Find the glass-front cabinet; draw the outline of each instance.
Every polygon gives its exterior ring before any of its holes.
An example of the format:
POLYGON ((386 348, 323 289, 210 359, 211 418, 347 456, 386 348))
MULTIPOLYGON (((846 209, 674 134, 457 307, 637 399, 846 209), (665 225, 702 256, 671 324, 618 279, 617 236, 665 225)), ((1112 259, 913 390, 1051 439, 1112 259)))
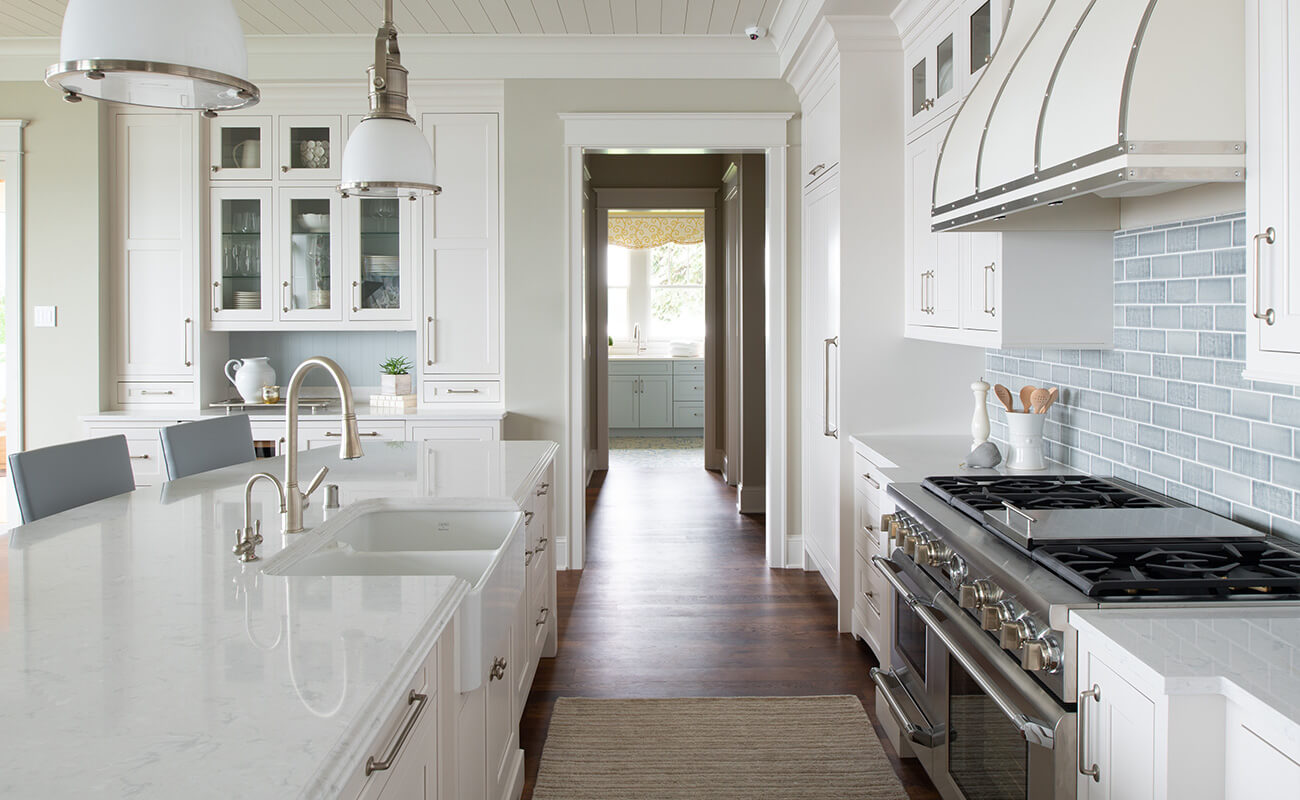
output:
POLYGON ((346 280, 350 294, 346 304, 348 320, 411 320, 413 312, 413 287, 412 224, 417 204, 403 198, 353 196, 343 201, 347 221, 346 280))
POLYGON ((209 151, 211 163, 209 171, 212 181, 239 180, 269 180, 272 176, 273 153, 272 120, 271 116, 239 115, 222 116, 211 121, 209 151))
POLYGON ((340 176, 340 166, 342 151, 341 116, 281 116, 277 118, 279 178, 283 180, 326 180, 337 181, 340 176))
POLYGON ((278 245, 279 249, 277 299, 280 320, 335 321, 342 319, 342 305, 340 272, 341 256, 341 198, 334 188, 283 188, 279 189, 278 245))
POLYGON ((272 252, 271 188, 217 187, 211 191, 211 211, 211 311, 213 323, 229 322, 269 321, 273 318, 274 304, 272 252))
POLYGON ((950 15, 932 26, 908 46, 906 53, 908 130, 915 131, 944 116, 969 92, 989 61, 1001 35, 1008 0, 965 0, 950 15))

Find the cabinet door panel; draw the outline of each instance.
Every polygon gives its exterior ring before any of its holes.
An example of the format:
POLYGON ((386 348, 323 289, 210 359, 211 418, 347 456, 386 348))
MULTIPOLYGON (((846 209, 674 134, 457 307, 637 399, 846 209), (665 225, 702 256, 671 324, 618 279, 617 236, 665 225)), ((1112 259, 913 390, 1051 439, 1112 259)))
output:
POLYGON ((1293 794, 1300 783, 1300 765, 1249 727, 1241 724, 1229 728, 1226 738, 1225 767, 1226 800, 1253 800, 1257 798, 1286 797, 1293 794))
POLYGON ((277 296, 274 290, 274 274, 272 250, 272 190, 268 188, 251 188, 224 186, 211 189, 210 267, 211 279, 206 286, 211 292, 211 319, 213 323, 256 321, 268 322, 274 319, 277 296))
POLYGON ((506 772, 511 760, 511 751, 516 740, 512 733, 517 730, 516 717, 513 712, 514 692, 514 675, 520 664, 510 663, 512 643, 514 636, 514 626, 511 626, 507 639, 500 642, 501 657, 507 660, 504 673, 500 678, 486 679, 486 733, 487 763, 490 797, 499 797, 506 778, 506 772))
POLYGON ((1247 312, 1274 310, 1274 324, 1250 319, 1250 324, 1257 326, 1261 350, 1285 353, 1300 353, 1300 248, 1294 247, 1291 237, 1300 233, 1300 175, 1293 165, 1292 156, 1300 152, 1300 30, 1296 30, 1300 3, 1258 3, 1259 33, 1258 144, 1252 143, 1250 149, 1259 148, 1259 169, 1247 172, 1260 189, 1260 212, 1247 233, 1252 237, 1272 227, 1275 232, 1273 243, 1246 241, 1256 249, 1246 255, 1252 260, 1258 251, 1258 269, 1250 271, 1252 283, 1257 273, 1261 285, 1257 294, 1251 292, 1247 312))
POLYGON ((639 426, 638 407, 638 394, 639 378, 635 376, 611 375, 609 379, 608 401, 609 411, 608 415, 610 428, 634 428, 639 426))
POLYGON ((1091 800, 1142 800, 1155 797, 1154 704, 1094 654, 1089 652, 1087 685, 1099 687, 1101 694, 1100 701, 1085 698, 1081 702, 1082 713, 1087 714, 1085 760, 1096 764, 1100 771, 1099 780, 1095 781, 1086 776, 1079 775, 1080 795, 1091 800))
POLYGON ((366 198, 352 197, 344 200, 347 225, 346 240, 347 289, 350 293, 345 305, 347 319, 361 321, 407 321, 413 318, 414 237, 412 231, 414 203, 398 198, 366 198))
POLYGON ((961 234, 966 240, 967 251, 961 259, 962 283, 961 287, 962 301, 960 324, 963 329, 996 331, 1000 328, 1000 324, 1001 240, 1000 234, 994 233, 961 234))
POLYGON ((425 351, 424 370, 426 374, 491 374, 499 371, 498 273, 491 253, 486 248, 440 249, 425 258, 425 317, 422 321, 425 351))
POLYGON ((264 115, 224 114, 209 123, 210 141, 209 150, 211 162, 209 170, 211 181, 217 181, 242 179, 270 180, 273 174, 274 150, 272 117, 264 115))
POLYGON ((310 189, 280 189, 279 214, 274 230, 280 242, 276 306, 280 321, 340 321, 342 305, 345 299, 341 277, 342 236, 341 199, 333 188, 310 189))
POLYGON ((672 426, 672 379, 668 376, 642 376, 638 401, 639 409, 639 428, 664 428, 672 426))
POLYGON ((424 114, 422 119, 424 131, 433 149, 439 184, 443 190, 441 195, 426 201, 428 235, 435 239, 495 239, 497 222, 498 150, 497 119, 496 114, 424 114))

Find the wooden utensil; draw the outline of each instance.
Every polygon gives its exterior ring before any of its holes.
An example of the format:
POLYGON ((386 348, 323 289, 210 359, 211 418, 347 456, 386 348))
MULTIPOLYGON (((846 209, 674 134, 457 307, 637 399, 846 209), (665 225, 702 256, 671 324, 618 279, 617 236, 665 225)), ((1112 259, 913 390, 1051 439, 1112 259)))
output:
POLYGON ((1010 392, 1008 388, 1001 384, 996 384, 994 388, 994 393, 998 400, 1004 405, 1008 412, 1014 412, 1014 403, 1010 392))
POLYGON ((1032 413, 1031 396, 1037 387, 1030 385, 1021 388, 1019 395, 1025 412, 1032 413))
POLYGON ((1059 398, 1059 389, 1056 387, 1052 387, 1049 391, 1049 397, 1041 413, 1045 413, 1047 409, 1051 407, 1059 398))
POLYGON ((1050 392, 1046 389, 1038 388, 1033 390, 1030 399, 1032 412, 1040 414, 1045 413, 1050 402, 1050 392))

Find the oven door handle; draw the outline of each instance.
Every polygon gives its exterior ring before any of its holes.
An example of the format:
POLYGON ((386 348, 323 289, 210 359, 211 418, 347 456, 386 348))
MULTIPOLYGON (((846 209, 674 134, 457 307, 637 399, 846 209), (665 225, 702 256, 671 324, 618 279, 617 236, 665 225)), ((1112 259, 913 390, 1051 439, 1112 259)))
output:
POLYGON ((942 621, 935 615, 933 604, 924 603, 906 588, 898 577, 898 568, 893 562, 880 556, 871 556, 873 564, 913 610, 931 632, 939 638, 953 658, 957 660, 971 677, 1016 727, 1028 742, 1049 749, 1054 749, 1055 735, 1052 727, 1040 721, 1032 719, 1017 709, 1012 701, 971 658, 957 641, 942 626, 942 621))
POLYGON ((920 726, 909 718, 900 701, 895 695, 895 690, 891 682, 898 685, 899 690, 906 693, 906 689, 902 687, 894 671, 886 671, 874 666, 869 673, 878 693, 885 701, 891 712, 902 728, 910 742, 929 748, 935 747, 939 742, 934 729, 920 726))

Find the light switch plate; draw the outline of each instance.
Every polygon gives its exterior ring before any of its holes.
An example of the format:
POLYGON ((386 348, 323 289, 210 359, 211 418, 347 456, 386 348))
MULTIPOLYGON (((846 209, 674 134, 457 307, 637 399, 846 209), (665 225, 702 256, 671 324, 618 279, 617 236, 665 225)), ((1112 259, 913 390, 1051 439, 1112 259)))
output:
POLYGON ((57 323, 57 306, 34 306, 34 327, 56 327, 57 323))

